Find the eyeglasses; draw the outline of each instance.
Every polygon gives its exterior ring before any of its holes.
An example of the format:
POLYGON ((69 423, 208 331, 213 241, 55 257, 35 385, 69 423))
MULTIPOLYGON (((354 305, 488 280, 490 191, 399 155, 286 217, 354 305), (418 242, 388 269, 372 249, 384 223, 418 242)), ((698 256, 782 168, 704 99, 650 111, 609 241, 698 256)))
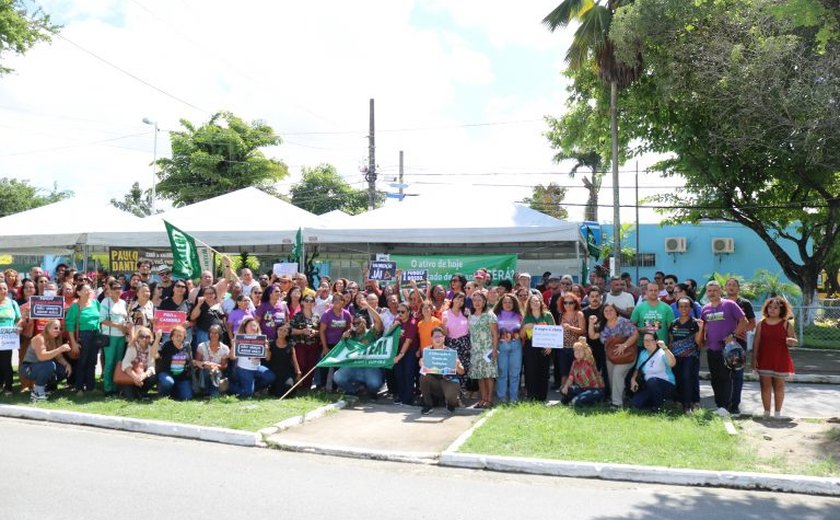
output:
POLYGON ((573 301, 563 301, 563 304, 566 305, 573 305, 577 302, 573 301))
POLYGON ((408 314, 408 311, 404 310, 400 310, 399 309, 398 314, 408 314))
POLYGON ((251 294, 256 295, 260 295, 264 293, 261 291, 251 291, 251 294))
POLYGON ((146 334, 142 334, 137 337, 140 339, 150 339, 153 337, 150 335, 146 334))

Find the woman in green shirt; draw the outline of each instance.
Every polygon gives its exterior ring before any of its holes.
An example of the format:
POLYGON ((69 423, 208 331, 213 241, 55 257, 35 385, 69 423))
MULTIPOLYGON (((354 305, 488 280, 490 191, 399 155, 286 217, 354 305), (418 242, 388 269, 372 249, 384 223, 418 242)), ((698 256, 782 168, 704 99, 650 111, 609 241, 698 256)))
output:
POLYGON ((534 348, 531 344, 534 325, 555 325, 554 319, 548 310, 542 297, 537 295, 531 295, 528 299, 522 324, 525 340, 523 345, 524 356, 525 386, 528 399, 543 402, 547 399, 549 375, 552 349, 534 348))
POLYGON ((72 347, 80 352, 74 371, 76 375, 74 382, 77 395, 82 396, 84 392, 93 390, 95 386, 95 370, 98 357, 98 346, 96 341, 100 327, 100 308, 99 301, 94 297, 94 292, 89 284, 84 283, 77 286, 74 291, 77 301, 68 308, 65 320, 72 347))
MULTIPOLYGON (((0 327, 16 327, 21 317, 20 309, 17 303, 14 299, 7 283, 4 281, 0 283, 0 327)), ((0 385, 5 396, 12 395, 13 383, 12 354, 12 350, 0 350, 0 385)))

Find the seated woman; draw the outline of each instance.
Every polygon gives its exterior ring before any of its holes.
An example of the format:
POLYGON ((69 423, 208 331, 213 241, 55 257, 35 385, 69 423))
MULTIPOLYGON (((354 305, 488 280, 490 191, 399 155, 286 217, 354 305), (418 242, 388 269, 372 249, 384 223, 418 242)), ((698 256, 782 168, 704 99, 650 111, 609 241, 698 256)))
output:
MULTIPOLYGON (((238 397, 249 397, 273 384, 276 378, 275 374, 267 367, 261 364, 261 358, 255 357, 236 356, 235 351, 236 340, 234 340, 234 350, 230 354, 230 360, 236 360, 235 379, 231 389, 238 397)), ((265 322, 261 327, 258 321, 252 317, 246 317, 241 322, 237 334, 260 335, 265 329, 265 322)), ((271 351, 266 340, 266 361, 270 361, 271 351)), ((277 333, 275 329, 273 336, 276 340, 277 333)))
POLYGON ((114 376, 114 382, 118 387, 120 395, 127 399, 135 399, 146 398, 155 382, 155 365, 154 360, 157 354, 161 333, 159 333, 153 345, 151 329, 141 326, 133 328, 124 356, 115 369, 114 376))
MULTIPOLYGON (((333 378, 334 383, 346 394, 355 395, 361 388, 365 388, 369 396, 375 399, 384 381, 384 376, 382 370, 378 368, 368 368, 342 367, 335 372, 333 378)), ((353 316, 352 321, 352 327, 343 333, 342 338, 351 339, 364 344, 369 344, 375 341, 382 332, 382 321, 378 312, 374 308, 369 308, 366 300, 360 299, 360 311, 368 312, 373 321, 373 327, 368 329, 366 320, 361 315, 353 316)))
POLYGON ((204 393, 212 397, 217 397, 227 389, 226 385, 222 384, 230 355, 230 347, 221 342, 222 334, 222 328, 217 324, 212 324, 209 329, 209 340, 198 345, 193 365, 198 371, 199 385, 204 393))
POLYGON ((630 390, 635 392, 629 404, 633 408, 643 410, 658 411, 667 397, 672 394, 675 388, 675 380, 672 368, 676 363, 675 357, 663 341, 657 341, 654 333, 645 333, 643 339, 644 350, 639 353, 635 371, 631 379, 630 390), (644 387, 640 389, 639 377, 644 377, 644 387))
MULTIPOLYGON (((157 376, 159 394, 163 397, 172 397, 177 400, 189 400, 193 398, 192 381, 192 358, 190 345, 185 342, 186 334, 185 329, 181 326, 175 326, 170 333, 170 340, 161 347, 159 353, 160 364, 157 376)), ((159 330, 156 337, 156 344, 159 343, 162 334, 159 330)))
POLYGON ((604 383, 600 373, 597 369, 593 354, 585 340, 579 339, 573 346, 574 361, 573 361, 568 379, 561 389, 563 396, 561 400, 562 404, 571 404, 575 406, 586 406, 595 405, 604 398, 604 383))
POLYGON ((435 399, 444 399, 447 411, 452 414, 459 404, 459 396, 461 380, 465 373, 465 368, 457 356, 457 351, 445 346, 446 335, 442 327, 436 327, 431 332, 432 343, 428 348, 435 350, 451 350, 456 352, 455 361, 455 374, 441 374, 429 373, 421 356, 420 363, 420 387, 423 401, 422 414, 427 415, 432 413, 435 399))
POLYGON ((62 341, 62 335, 61 324, 59 320, 49 320, 43 332, 33 337, 29 347, 25 353, 20 372, 22 376, 34 381, 34 386, 30 394, 32 402, 38 402, 46 400, 46 386, 51 383, 59 381, 69 376, 72 372, 70 364, 63 355, 71 350, 70 345, 62 341))

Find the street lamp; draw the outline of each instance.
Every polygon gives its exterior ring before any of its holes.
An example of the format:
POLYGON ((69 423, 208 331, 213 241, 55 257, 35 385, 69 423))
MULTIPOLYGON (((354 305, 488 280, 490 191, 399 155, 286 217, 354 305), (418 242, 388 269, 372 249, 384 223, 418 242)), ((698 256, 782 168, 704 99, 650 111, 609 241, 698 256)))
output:
POLYGON ((153 160, 153 179, 151 187, 150 210, 150 214, 154 215, 155 211, 156 183, 156 166, 157 144, 158 126, 158 122, 145 117, 142 120, 143 123, 154 126, 154 137, 153 160))

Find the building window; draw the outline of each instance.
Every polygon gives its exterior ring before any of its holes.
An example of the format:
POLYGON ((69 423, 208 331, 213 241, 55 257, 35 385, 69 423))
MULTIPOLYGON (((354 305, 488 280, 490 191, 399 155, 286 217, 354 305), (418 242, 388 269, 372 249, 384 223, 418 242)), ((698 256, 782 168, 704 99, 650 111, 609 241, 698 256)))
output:
POLYGON ((639 253, 634 255, 630 255, 622 254, 622 264, 626 266, 641 267, 654 267, 656 264, 656 253, 639 253))

